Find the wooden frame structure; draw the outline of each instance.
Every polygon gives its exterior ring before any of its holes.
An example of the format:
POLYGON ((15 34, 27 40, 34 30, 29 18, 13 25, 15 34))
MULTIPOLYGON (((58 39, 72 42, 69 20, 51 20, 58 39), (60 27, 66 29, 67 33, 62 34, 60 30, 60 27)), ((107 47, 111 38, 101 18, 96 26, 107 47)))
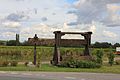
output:
POLYGON ((66 32, 57 31, 53 32, 55 35, 55 43, 54 50, 53 61, 51 61, 55 64, 53 65, 57 65, 60 61, 60 47, 63 46, 64 46, 64 44, 68 43, 68 45, 71 44, 75 45, 74 42, 74 41, 78 43, 76 44, 84 45, 85 47, 84 56, 90 56, 89 48, 91 44, 91 36, 92 32, 66 32), (60 38, 66 34, 79 34, 85 37, 83 38, 85 39, 79 39, 75 40, 77 39, 73 39, 72 40, 72 44, 70 40, 72 39, 70 39, 62 39, 60 38))

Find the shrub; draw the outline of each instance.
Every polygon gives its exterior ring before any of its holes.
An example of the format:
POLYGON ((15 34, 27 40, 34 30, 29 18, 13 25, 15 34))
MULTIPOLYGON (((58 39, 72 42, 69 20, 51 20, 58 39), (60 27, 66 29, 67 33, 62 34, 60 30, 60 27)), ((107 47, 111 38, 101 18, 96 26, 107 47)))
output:
POLYGON ((116 65, 120 65, 120 60, 117 60, 115 61, 116 65))
POLYGON ((25 62, 24 65, 27 66, 29 62, 25 62))
POLYGON ((11 61, 10 64, 11 62, 11 66, 17 66, 18 62, 16 61, 11 61))
POLYGON ((112 66, 114 62, 114 57, 115 57, 111 49, 110 52, 108 54, 108 58, 109 62, 107 62, 111 65, 109 66, 112 66))
POLYGON ((68 64, 68 67, 72 68, 76 68, 77 64, 76 65, 77 61, 78 60, 75 60, 71 59, 70 61, 69 59, 67 66, 68 64))
POLYGON ((7 61, 1 61, 0 64, 1 67, 5 67, 8 66, 9 62, 7 61))
POLYGON ((39 67, 37 68, 41 67, 41 64, 39 60, 36 65, 36 67, 39 67))
POLYGON ((102 66, 103 59, 102 61, 103 55, 103 50, 101 49, 102 50, 97 50, 96 55, 96 63, 101 64, 102 66))
POLYGON ((77 65, 78 64, 77 66, 81 68, 100 68, 102 66, 99 64, 91 61, 87 61, 83 60, 85 61, 78 61, 77 65))
POLYGON ((60 67, 64 67, 77 68, 100 68, 102 66, 99 64, 91 61, 83 60, 69 60, 67 61, 62 61, 59 65, 60 67))

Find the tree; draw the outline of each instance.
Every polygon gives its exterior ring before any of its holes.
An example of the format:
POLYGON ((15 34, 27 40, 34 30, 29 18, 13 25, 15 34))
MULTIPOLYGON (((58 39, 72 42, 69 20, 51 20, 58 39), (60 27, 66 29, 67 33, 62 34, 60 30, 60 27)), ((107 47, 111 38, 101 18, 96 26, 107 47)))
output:
POLYGON ((24 41, 24 42, 20 44, 23 46, 29 46, 30 45, 28 41, 24 41))
POLYGON ((16 40, 10 40, 8 41, 7 42, 7 46, 16 46, 16 40))
POLYGON ((6 41, 4 41, 0 40, 0 45, 6 45, 6 41))
POLYGON ((19 34, 16 34, 16 46, 18 46, 20 42, 19 41, 19 34))
POLYGON ((108 48, 112 46, 112 44, 107 42, 100 42, 102 43, 98 42, 95 42, 92 46, 95 48, 108 48))
POLYGON ((115 43, 113 46, 114 48, 119 47, 120 47, 120 44, 119 43, 115 43))

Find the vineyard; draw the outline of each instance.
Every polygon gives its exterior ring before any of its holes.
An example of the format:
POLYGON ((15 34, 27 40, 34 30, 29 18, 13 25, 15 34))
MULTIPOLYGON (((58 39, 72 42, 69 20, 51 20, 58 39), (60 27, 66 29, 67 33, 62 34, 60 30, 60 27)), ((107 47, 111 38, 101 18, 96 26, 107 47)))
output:
MULTIPOLYGON (((21 62, 22 61, 33 61, 33 51, 34 53, 33 48, 35 47, 31 46, 0 46, 0 60, 8 60, 13 61, 11 60, 16 60, 21 62)), ((38 46, 37 49, 37 54, 41 55, 38 57, 42 58, 39 60, 46 61, 50 61, 52 58, 54 50, 54 47, 48 47, 38 46)), ((67 51, 68 53, 68 51, 73 53, 77 55, 82 55, 84 50, 84 48, 80 48, 76 47, 78 48, 74 48, 68 47, 70 48, 66 47, 68 48, 64 47, 59 48, 61 49, 60 52, 61 50, 61 55, 64 55, 67 51)), ((94 48, 96 49, 90 49, 91 54, 94 56, 97 50, 99 50, 99 48, 94 48)), ((106 49, 103 49, 105 55, 104 56, 109 52, 109 48, 104 48, 106 49)), ((112 50, 115 51, 115 49, 112 50)))

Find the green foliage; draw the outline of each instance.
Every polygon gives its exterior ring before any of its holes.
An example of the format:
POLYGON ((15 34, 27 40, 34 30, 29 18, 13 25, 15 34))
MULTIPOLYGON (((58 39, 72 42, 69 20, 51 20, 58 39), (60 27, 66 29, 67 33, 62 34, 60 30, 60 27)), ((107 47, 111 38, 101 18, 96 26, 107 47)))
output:
POLYGON ((4 41, 0 40, 0 45, 6 45, 6 41, 4 41))
MULTIPOLYGON (((1 55, 0 60, 7 60, 9 61, 16 60, 21 62, 26 61, 33 61, 33 51, 34 47, 32 46, 0 46, 0 57, 1 55)), ((41 56, 40 60, 45 61, 53 60, 52 59, 54 51, 54 47, 49 47, 37 46, 37 54, 39 54, 40 52, 41 56)), ((70 53, 69 52, 74 54, 73 56, 79 57, 79 56, 83 55, 84 48, 67 48, 61 47, 60 49, 61 55, 65 55, 66 53, 70 53)), ((91 51, 92 52, 95 57, 96 55, 97 50, 101 50, 98 48, 95 48, 91 49, 91 51)), ((106 55, 109 51, 109 48, 106 48, 102 50, 105 52, 106 55)))
POLYGON ((100 68, 101 66, 101 65, 92 61, 87 61, 83 60, 85 61, 78 61, 77 65, 78 64, 77 68, 78 67, 83 68, 100 68))
POLYGON ((9 62, 7 61, 0 61, 0 67, 4 67, 8 66, 9 62))
POLYGON ((26 68, 29 62, 27 60, 24 64, 26 66, 26 68))
POLYGON ((108 58, 109 62, 108 62, 110 65, 111 67, 114 63, 114 59, 115 55, 113 53, 111 49, 110 48, 110 52, 108 54, 108 58))
POLYGON ((101 66, 101 65, 92 61, 82 60, 74 60, 73 59, 66 61, 62 61, 59 65, 60 67, 64 67, 77 68, 100 68, 101 66))
POLYGON ((108 48, 112 46, 112 44, 107 42, 103 42, 99 43, 101 42, 96 42, 91 46, 94 48, 108 48))
POLYGON ((8 41, 7 42, 7 46, 16 46, 16 40, 10 40, 8 41))
POLYGON ((116 65, 120 65, 120 60, 117 60, 115 61, 116 65))
POLYGON ((37 54, 37 65, 35 65, 39 68, 41 65, 41 57, 42 55, 39 51, 37 54))
POLYGON ((120 47, 120 43, 115 43, 113 46, 114 48, 119 47, 120 47))
POLYGON ((63 59, 58 66, 63 67, 77 68, 97 68, 102 67, 98 64, 97 64, 91 56, 82 56, 79 54, 77 54, 71 51, 67 50, 64 56, 62 56, 63 59))
POLYGON ((11 61, 10 64, 12 66, 17 66, 18 62, 16 61, 11 61))
POLYGON ((101 49, 102 50, 97 50, 96 55, 96 63, 101 64, 102 66, 103 58, 103 50, 101 49))
POLYGON ((29 46, 30 45, 28 41, 25 41, 19 45, 25 46, 29 46))

